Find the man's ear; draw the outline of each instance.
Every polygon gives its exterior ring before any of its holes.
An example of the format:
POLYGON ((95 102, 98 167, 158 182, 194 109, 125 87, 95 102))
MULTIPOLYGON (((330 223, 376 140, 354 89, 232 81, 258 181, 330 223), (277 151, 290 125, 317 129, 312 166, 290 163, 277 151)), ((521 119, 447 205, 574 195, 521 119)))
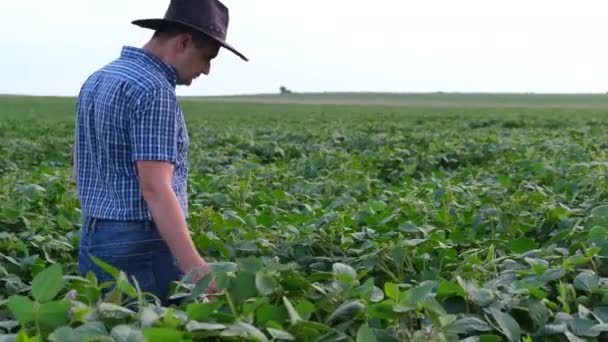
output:
POLYGON ((191 35, 186 33, 181 33, 183 34, 179 34, 176 38, 176 45, 177 51, 181 53, 185 51, 188 47, 189 43, 190 45, 192 41, 192 39, 191 35))

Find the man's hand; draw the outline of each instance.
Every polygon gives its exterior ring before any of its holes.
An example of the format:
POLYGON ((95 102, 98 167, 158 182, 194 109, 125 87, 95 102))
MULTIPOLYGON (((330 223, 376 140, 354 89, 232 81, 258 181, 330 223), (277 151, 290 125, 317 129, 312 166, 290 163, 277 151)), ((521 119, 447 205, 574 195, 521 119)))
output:
MULTIPOLYGON (((191 268, 191 282, 196 283, 203 279, 206 275, 212 272, 211 268, 206 262, 202 261, 202 266, 195 266, 191 268)), ((215 279, 212 279, 207 289, 206 288, 206 293, 212 295, 218 293, 217 283, 215 279)))
POLYGON ((187 228, 186 222, 176 195, 172 187, 173 169, 173 165, 167 162, 151 161, 137 161, 137 168, 141 187, 144 199, 152 215, 161 236, 165 240, 177 262, 180 269, 186 274, 197 268, 205 269, 209 269, 208 265, 198 253, 193 243, 187 228))

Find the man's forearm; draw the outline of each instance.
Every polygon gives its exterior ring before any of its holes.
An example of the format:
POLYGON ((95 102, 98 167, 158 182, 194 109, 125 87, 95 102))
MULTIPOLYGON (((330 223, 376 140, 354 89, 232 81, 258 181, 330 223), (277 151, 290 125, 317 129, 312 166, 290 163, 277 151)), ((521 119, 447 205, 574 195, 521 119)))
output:
POLYGON ((160 234, 169 247, 173 255, 177 260, 179 268, 185 273, 189 272, 196 267, 204 267, 207 265, 197 252, 189 233, 186 222, 177 198, 173 190, 169 185, 155 187, 157 188, 144 192, 144 198, 160 234))

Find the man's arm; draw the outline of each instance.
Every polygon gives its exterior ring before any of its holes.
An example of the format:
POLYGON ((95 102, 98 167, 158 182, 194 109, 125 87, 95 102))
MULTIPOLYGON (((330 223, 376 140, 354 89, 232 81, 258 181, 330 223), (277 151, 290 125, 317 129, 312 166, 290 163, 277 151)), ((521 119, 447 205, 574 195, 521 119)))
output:
POLYGON ((189 273, 195 269, 200 268, 204 271, 208 271, 209 267, 202 257, 198 253, 192 241, 182 209, 172 185, 174 165, 178 157, 178 127, 177 123, 180 118, 181 111, 174 92, 170 89, 160 88, 146 94, 139 99, 134 105, 134 110, 130 119, 130 135, 132 150, 132 160, 136 169, 143 197, 154 222, 161 236, 168 246, 172 254, 176 258, 178 266, 184 273, 189 273))
POLYGON ((205 272, 209 271, 209 266, 199 254, 196 249, 190 236, 185 219, 178 200, 172 187, 173 165, 168 162, 146 161, 137 161, 137 167, 143 196, 161 236, 167 243, 173 255, 177 260, 178 266, 183 272, 188 273, 196 268, 200 268, 205 272))

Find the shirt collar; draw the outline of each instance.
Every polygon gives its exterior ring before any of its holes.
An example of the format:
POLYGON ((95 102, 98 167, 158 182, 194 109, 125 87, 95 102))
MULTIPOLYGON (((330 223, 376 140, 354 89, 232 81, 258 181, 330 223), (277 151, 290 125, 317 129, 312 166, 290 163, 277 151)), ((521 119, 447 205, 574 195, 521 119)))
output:
POLYGON ((145 63, 152 66, 162 73, 167 79, 174 88, 175 88, 177 81, 177 71, 174 67, 163 61, 156 56, 141 48, 134 47, 130 46, 124 46, 121 52, 121 57, 128 59, 134 59, 145 63))

